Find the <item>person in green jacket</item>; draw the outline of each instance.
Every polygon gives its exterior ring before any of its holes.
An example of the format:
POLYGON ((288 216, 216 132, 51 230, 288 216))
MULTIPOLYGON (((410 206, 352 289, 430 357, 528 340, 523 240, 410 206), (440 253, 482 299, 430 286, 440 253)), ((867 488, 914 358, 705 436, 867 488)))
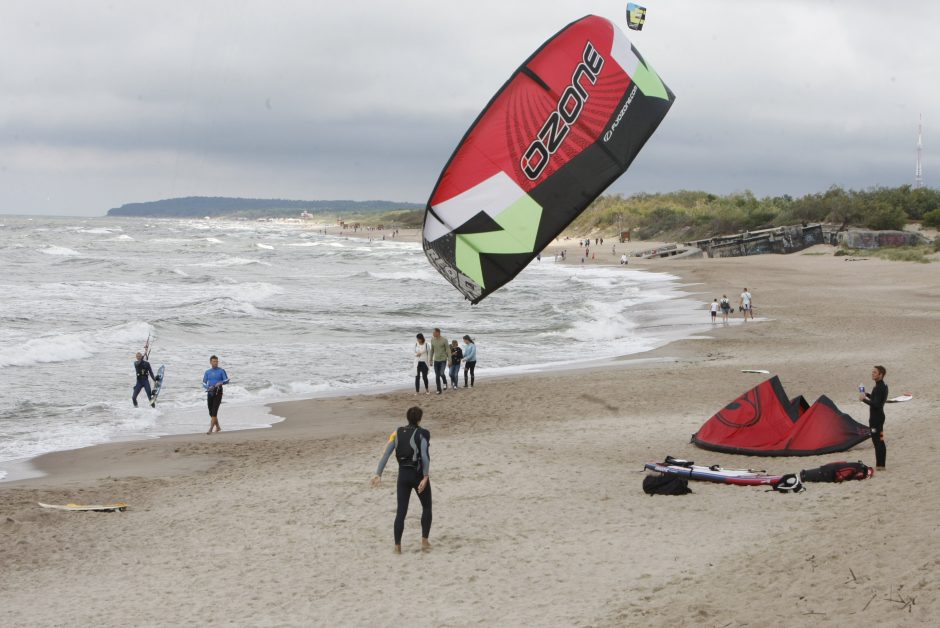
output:
POLYGON ((442 394, 442 381, 443 383, 443 390, 447 390, 447 379, 446 370, 451 360, 451 353, 447 339, 442 336, 440 328, 434 328, 430 345, 430 359, 434 366, 437 394, 442 394))

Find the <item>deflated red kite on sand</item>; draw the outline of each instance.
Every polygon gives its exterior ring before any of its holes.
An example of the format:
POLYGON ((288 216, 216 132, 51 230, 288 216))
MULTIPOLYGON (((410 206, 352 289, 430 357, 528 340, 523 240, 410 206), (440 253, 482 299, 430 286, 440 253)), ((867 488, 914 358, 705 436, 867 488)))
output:
POLYGON ((870 430, 839 409, 828 397, 822 396, 810 407, 802 396, 789 400, 778 377, 774 376, 748 391, 730 403, 705 422, 692 439, 693 443, 705 449, 735 454, 771 456, 801 456, 816 455, 847 450, 870 437, 870 430))

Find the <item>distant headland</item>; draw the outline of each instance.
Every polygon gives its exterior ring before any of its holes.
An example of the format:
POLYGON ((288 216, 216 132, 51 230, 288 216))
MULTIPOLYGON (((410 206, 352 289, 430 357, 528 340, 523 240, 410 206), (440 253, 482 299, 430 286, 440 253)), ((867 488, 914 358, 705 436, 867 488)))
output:
POLYGON ((378 200, 361 201, 343 200, 311 200, 257 199, 230 197, 183 197, 147 202, 129 203, 107 211, 108 216, 167 218, 217 216, 240 217, 261 217, 296 216, 304 211, 310 214, 323 214, 388 212, 398 210, 418 210, 424 208, 424 204, 378 200))

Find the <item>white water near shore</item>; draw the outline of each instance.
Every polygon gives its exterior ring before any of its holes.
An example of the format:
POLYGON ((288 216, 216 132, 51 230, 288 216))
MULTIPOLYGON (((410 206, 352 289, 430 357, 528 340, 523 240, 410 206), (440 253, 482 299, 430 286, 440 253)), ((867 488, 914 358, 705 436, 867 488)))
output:
POLYGON ((701 303, 684 292, 673 275, 618 268, 554 264, 550 259, 535 262, 512 283, 477 306, 470 306, 427 262, 418 243, 331 237, 297 225, 240 221, 98 219, 6 217, 0 233, 0 287, 5 297, 0 303, 0 478, 6 462, 113 440, 200 431, 207 422, 200 382, 209 354, 218 353, 233 382, 226 390, 225 407, 250 407, 258 411, 222 411, 225 429, 258 428, 265 402, 410 386, 413 336, 439 325, 449 339, 471 334, 479 345, 478 377, 559 366, 642 352, 708 328, 701 303), (132 357, 150 333, 157 336, 150 362, 167 365, 166 386, 157 409, 131 407, 132 357))

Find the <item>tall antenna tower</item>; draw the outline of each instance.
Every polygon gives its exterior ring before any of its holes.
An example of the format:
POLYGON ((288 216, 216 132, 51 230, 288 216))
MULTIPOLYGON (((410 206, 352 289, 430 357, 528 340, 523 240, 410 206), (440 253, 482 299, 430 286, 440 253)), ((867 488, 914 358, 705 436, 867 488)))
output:
POLYGON ((915 178, 914 185, 914 189, 924 188, 923 169, 923 149, 922 114, 919 118, 916 151, 915 178))

